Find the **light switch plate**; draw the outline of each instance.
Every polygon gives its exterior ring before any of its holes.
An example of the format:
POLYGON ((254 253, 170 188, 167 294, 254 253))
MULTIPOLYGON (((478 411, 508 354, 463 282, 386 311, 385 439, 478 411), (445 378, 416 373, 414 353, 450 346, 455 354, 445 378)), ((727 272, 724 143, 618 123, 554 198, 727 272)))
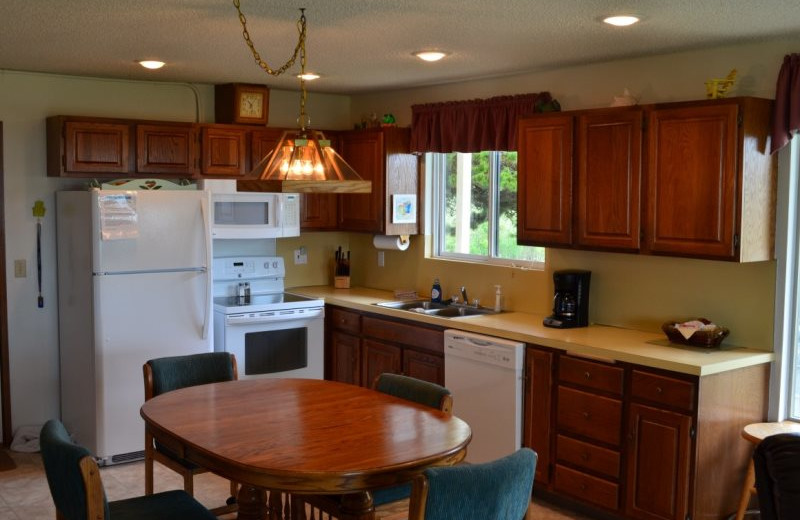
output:
POLYGON ((308 262, 307 252, 305 248, 301 246, 301 248, 294 250, 294 264, 296 265, 307 264, 308 262))
POLYGON ((27 265, 25 259, 18 259, 14 261, 14 276, 17 278, 23 278, 27 277, 27 265))

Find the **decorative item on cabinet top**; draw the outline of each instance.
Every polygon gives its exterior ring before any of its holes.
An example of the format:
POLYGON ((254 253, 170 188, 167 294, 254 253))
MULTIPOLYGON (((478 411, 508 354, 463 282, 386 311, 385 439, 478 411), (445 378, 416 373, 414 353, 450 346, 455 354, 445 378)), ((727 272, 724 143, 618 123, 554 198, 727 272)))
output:
POLYGON ((268 121, 269 103, 269 89, 264 85, 232 83, 228 84, 215 85, 215 122, 220 123, 232 123, 266 125, 268 121))

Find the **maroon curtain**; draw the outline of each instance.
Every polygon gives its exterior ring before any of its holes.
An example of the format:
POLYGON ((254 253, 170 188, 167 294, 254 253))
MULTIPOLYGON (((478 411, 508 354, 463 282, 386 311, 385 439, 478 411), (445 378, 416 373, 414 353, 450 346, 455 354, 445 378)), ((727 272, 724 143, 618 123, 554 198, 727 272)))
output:
POLYGON ((445 153, 450 152, 511 151, 516 150, 517 117, 533 113, 535 106, 552 101, 549 92, 508 96, 501 96, 485 99, 412 105, 411 151, 420 153, 431 152, 445 153))
POLYGON ((776 89, 771 146, 771 152, 774 153, 784 147, 792 138, 793 133, 800 131, 800 54, 785 55, 783 64, 779 72, 776 89))

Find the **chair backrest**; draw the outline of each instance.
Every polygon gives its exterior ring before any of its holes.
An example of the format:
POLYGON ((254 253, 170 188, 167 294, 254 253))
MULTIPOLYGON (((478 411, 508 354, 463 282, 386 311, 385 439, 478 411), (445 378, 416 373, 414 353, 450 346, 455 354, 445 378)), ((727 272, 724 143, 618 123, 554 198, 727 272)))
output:
POLYGON ((452 397, 450 391, 446 388, 437 384, 403 375, 388 373, 382 373, 376 377, 373 386, 375 390, 434 408, 438 409, 447 413, 452 413, 452 397))
POLYGON ((796 518, 800 509, 800 434, 785 433, 766 437, 757 445, 753 457, 759 506, 762 520, 787 520, 796 518))
POLYGON ((235 355, 225 352, 211 352, 181 356, 163 357, 147 361, 143 367, 145 390, 145 401, 163 393, 187 387, 211 383, 235 380, 238 376, 235 355))
POLYGON ((428 468, 414 482, 409 508, 409 520, 522 520, 525 516, 530 502, 537 456, 530 448, 522 448, 512 454, 494 461, 478 464, 466 464, 428 468))
POLYGON ((42 428, 40 435, 40 448, 48 484, 56 509, 64 520, 83 520, 109 517, 108 503, 104 492, 97 465, 90 452, 85 448, 72 442, 62 423, 57 420, 49 420, 42 428))

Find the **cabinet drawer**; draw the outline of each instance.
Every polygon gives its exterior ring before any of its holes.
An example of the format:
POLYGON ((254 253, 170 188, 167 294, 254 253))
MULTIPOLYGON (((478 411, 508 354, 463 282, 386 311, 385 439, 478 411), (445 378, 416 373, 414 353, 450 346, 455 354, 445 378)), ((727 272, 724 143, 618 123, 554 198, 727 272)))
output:
POLYGON ((695 396, 695 384, 689 381, 682 380, 645 372, 638 370, 633 370, 631 380, 631 394, 633 399, 650 401, 691 412, 694 408, 695 396))
POLYGON ((577 498, 583 501, 592 503, 608 509, 614 510, 618 509, 619 499, 619 485, 560 465, 556 465, 555 472, 554 486, 556 490, 577 498))
POLYGON ((597 446, 561 435, 557 436, 557 459, 562 462, 566 462, 571 464, 615 479, 619 478, 620 472, 620 452, 597 446))
POLYGON ((361 322, 361 315, 355 312, 345 310, 338 308, 330 308, 331 326, 336 329, 356 334, 360 334, 361 322))
POLYGON ((624 373, 622 368, 601 363, 567 356, 561 356, 559 367, 559 377, 560 381, 595 389, 610 392, 616 395, 621 395, 623 390, 624 373))
POLYGON ((619 447, 621 435, 622 401, 615 399, 601 396, 566 387, 560 386, 558 389, 557 420, 558 429, 619 447))
POLYGON ((444 350, 443 345, 444 341, 442 330, 431 329, 409 324, 390 321, 382 319, 364 316, 362 334, 387 341, 393 342, 416 347, 422 350, 443 354, 444 350))

